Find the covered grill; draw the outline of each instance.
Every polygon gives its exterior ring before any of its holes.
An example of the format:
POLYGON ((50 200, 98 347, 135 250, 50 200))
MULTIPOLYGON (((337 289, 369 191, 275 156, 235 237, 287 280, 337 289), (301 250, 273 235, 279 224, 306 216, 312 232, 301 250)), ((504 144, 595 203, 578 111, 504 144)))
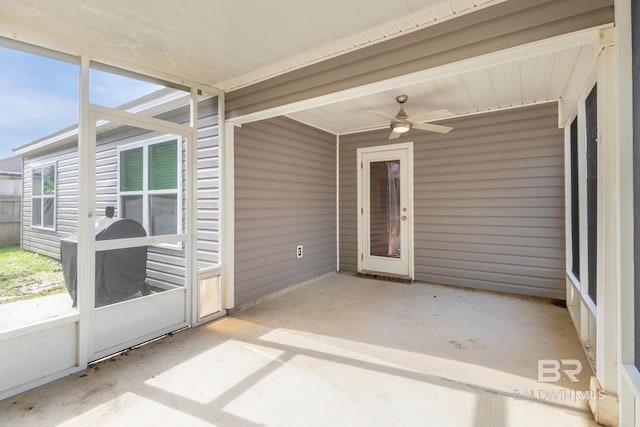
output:
MULTIPOLYGON (((99 307, 125 300, 139 292, 145 295, 149 294, 149 287, 146 282, 147 246, 111 250, 96 252, 95 293, 95 306, 99 307)), ((130 219, 105 218, 96 223, 95 241, 139 237, 146 237, 146 231, 140 223, 130 219)), ((75 234, 61 240, 61 257, 63 273, 67 289, 73 300, 73 306, 77 306, 77 244, 78 236, 75 234)))

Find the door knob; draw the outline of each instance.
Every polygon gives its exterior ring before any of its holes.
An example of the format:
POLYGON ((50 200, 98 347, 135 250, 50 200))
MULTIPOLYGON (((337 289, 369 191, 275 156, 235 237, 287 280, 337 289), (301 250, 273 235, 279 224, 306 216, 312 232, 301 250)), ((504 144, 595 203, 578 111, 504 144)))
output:
POLYGON ((404 221, 408 220, 407 219, 407 216, 403 216, 400 218, 404 221))

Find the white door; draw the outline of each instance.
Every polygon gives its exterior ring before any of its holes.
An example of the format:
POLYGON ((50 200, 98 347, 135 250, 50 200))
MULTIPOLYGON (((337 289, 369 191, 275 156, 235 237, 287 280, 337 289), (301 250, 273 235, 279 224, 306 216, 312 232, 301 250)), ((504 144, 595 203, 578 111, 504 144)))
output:
POLYGON ((359 217, 358 222, 359 248, 358 271, 408 278, 413 278, 412 187, 412 143, 405 143, 376 147, 371 147, 358 149, 358 202, 359 217))

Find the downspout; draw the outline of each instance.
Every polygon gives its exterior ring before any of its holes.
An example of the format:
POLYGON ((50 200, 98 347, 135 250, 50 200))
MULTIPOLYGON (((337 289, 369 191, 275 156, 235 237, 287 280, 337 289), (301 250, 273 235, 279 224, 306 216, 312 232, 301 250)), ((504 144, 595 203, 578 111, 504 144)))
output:
POLYGON ((339 214, 340 200, 340 193, 339 188, 340 184, 339 167, 339 148, 340 138, 339 134, 336 134, 336 271, 340 271, 340 218, 339 214))

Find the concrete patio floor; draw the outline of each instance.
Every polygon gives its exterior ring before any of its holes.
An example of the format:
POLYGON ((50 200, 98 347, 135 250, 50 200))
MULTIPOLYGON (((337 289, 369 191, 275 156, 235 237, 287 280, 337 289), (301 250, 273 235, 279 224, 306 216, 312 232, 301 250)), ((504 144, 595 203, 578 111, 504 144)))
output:
POLYGON ((594 426, 587 402, 577 391, 587 390, 591 371, 565 308, 529 299, 419 283, 407 285, 338 274, 326 277, 202 327, 186 330, 91 366, 87 370, 0 402, 0 425, 15 426, 214 426, 549 426, 594 426), (580 359, 584 368, 575 384, 565 376, 558 384, 537 383, 537 359, 580 359))

